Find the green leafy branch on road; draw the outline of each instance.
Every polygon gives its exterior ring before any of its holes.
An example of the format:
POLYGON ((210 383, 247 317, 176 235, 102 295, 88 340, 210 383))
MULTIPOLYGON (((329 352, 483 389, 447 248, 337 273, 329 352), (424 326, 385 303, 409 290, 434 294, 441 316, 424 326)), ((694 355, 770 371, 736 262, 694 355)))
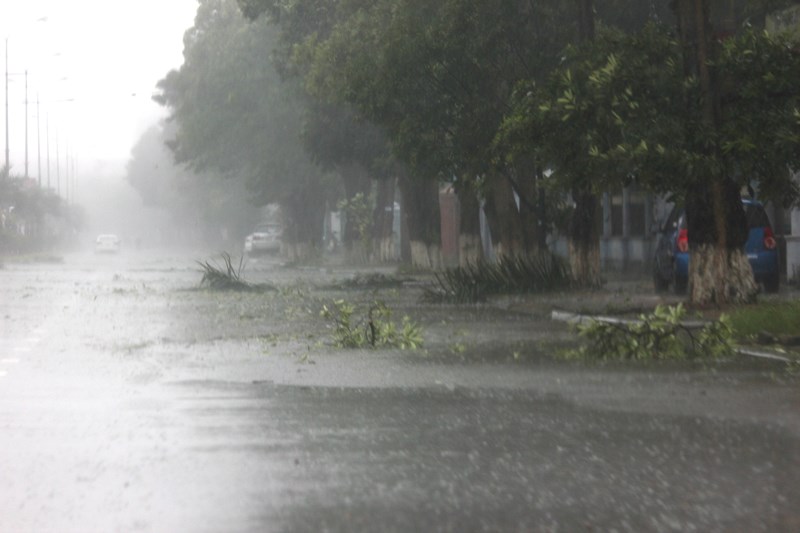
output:
POLYGON ((331 306, 324 305, 320 315, 329 321, 334 343, 339 348, 398 348, 404 350, 414 350, 420 348, 423 343, 421 328, 406 315, 398 325, 392 318, 392 312, 383 302, 377 301, 373 302, 364 316, 357 318, 355 306, 341 299, 333 301, 331 306))
POLYGON ((725 315, 700 327, 698 325, 685 323, 686 311, 682 304, 675 306, 657 306, 653 313, 640 315, 636 321, 612 321, 590 320, 577 325, 579 335, 588 342, 580 348, 569 352, 566 356, 576 358, 589 358, 607 360, 678 360, 702 357, 717 358, 733 354, 735 350, 734 341, 734 332, 729 318, 725 315))

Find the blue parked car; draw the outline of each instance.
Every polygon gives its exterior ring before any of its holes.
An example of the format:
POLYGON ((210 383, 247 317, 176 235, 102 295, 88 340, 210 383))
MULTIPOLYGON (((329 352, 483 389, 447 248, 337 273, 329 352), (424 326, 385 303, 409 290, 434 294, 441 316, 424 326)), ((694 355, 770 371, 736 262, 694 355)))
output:
MULTIPOLYGON (((654 260, 654 284, 657 292, 662 292, 668 289, 671 285, 676 293, 683 294, 687 290, 689 261, 690 255, 684 209, 675 207, 661 229, 654 260)), ((743 198, 742 202, 746 212, 749 229, 749 236, 745 246, 745 250, 752 268, 756 281, 763 284, 766 292, 778 292, 780 277, 780 267, 777 243, 768 217, 761 203, 743 198)))

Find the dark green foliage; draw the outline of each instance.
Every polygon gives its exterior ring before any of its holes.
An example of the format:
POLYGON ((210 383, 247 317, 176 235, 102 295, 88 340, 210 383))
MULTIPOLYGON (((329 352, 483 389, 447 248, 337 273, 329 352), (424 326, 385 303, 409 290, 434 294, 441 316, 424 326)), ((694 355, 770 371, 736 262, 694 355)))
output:
POLYGON ((436 282, 434 286, 425 290, 423 300, 430 302, 438 302, 463 303, 484 301, 488 295, 508 293, 534 293, 569 288, 574 285, 569 265, 563 258, 552 254, 543 253, 535 256, 526 256, 504 257, 494 263, 482 261, 475 264, 449 269, 435 276, 436 282))

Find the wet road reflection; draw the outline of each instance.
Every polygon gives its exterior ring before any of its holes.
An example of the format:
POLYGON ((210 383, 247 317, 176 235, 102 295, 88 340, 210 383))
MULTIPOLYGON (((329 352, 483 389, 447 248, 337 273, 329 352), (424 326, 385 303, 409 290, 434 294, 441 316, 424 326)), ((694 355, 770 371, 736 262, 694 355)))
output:
MULTIPOLYGON (((284 269, 276 260, 251 265, 253 279, 278 284, 283 290, 268 294, 219 294, 195 290, 200 277, 191 257, 128 254, 97 260, 91 256, 69 256, 60 265, 10 264, 0 271, 0 520, 1 531, 507 531, 604 530, 637 531, 689 530, 797 531, 800 527, 800 391, 793 380, 775 376, 775 368, 734 365, 716 367, 624 367, 575 365, 552 358, 540 347, 542 339, 565 334, 543 319, 493 308, 453 308, 417 305, 414 294, 388 290, 382 296, 425 321, 426 352, 340 351, 326 343, 316 304, 343 294, 329 284, 336 271, 284 269), (465 345, 468 358, 452 356, 453 339, 465 345), (506 355, 518 351, 527 356, 517 360, 506 355)), ((373 298, 374 293, 345 293, 347 298, 373 298)))

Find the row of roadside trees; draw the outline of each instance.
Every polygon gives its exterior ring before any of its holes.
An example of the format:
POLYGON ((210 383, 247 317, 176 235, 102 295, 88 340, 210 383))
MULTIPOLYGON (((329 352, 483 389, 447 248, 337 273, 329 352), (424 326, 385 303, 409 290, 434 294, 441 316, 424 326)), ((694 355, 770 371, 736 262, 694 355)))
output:
POLYGON ((298 257, 313 248, 321 233, 323 207, 359 195, 373 199, 375 250, 391 231, 389 206, 396 186, 402 193, 411 261, 420 266, 440 265, 438 194, 441 183, 451 184, 461 201, 460 256, 463 263, 481 260, 478 213, 482 203, 499 255, 532 255, 547 251, 547 236, 566 212, 572 271, 581 282, 594 285, 599 279, 599 193, 632 184, 655 193, 668 193, 686 204, 693 258, 690 276, 691 300, 700 303, 749 300, 756 289, 747 260, 740 250, 747 231, 739 195, 741 187, 757 179, 762 197, 787 203, 798 197, 790 172, 800 166, 800 56, 790 40, 762 32, 765 15, 791 3, 762 0, 675 0, 669 3, 628 0, 526 1, 428 0, 200 0, 195 26, 185 36, 184 65, 160 82, 158 100, 170 108, 177 130, 170 144, 178 160, 196 169, 246 177, 255 202, 279 202, 289 219, 287 239, 298 257))
POLYGON ((58 246, 66 244, 74 237, 83 225, 84 212, 76 206, 69 204, 52 190, 39 187, 35 180, 11 174, 8 169, 0 169, 0 256, 49 251, 58 246))

